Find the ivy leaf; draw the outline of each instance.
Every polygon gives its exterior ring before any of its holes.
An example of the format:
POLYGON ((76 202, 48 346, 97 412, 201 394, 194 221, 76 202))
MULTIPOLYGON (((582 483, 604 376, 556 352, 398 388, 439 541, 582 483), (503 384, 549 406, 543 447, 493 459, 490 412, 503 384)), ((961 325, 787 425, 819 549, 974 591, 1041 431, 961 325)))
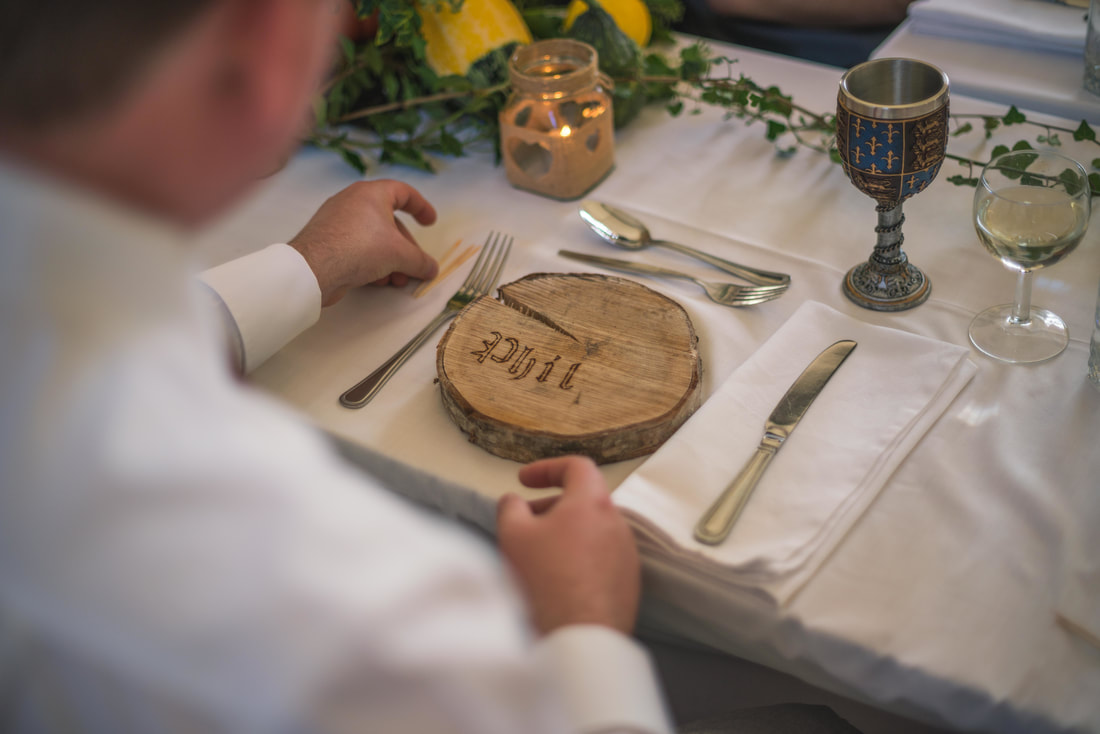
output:
POLYGON ((1007 145, 996 145, 991 152, 991 159, 996 158, 1006 153, 1011 152, 1007 145))
POLYGON ((346 147, 342 147, 338 149, 338 153, 344 161, 362 175, 367 174, 367 166, 362 156, 358 153, 346 147))
POLYGON ((444 129, 440 134, 438 148, 441 153, 457 157, 462 156, 464 151, 462 143, 458 138, 444 129))
POLYGON ((684 13, 684 5, 676 0, 644 0, 655 25, 663 25, 667 27, 683 19, 684 13))
POLYGON ((1082 120, 1078 128, 1074 131, 1073 136, 1075 141, 1096 141, 1096 135, 1092 128, 1088 125, 1087 121, 1082 120))
POLYGON ((680 49, 680 70, 681 78, 688 79, 703 77, 708 73, 713 64, 719 63, 720 59, 711 59, 704 44, 700 42, 680 49))
POLYGON ((421 151, 409 145, 405 145, 388 139, 383 141, 382 152, 378 160, 384 163, 390 163, 409 166, 416 169, 428 172, 434 172, 431 164, 421 151))
POLYGON ((1026 122, 1026 117, 1019 111, 1015 105, 1010 107, 1008 113, 1003 118, 1003 123, 1007 126, 1026 122))
MULTIPOLYGON (((1032 150, 1031 146, 1025 141, 1019 141, 1013 147, 1013 151, 1019 151, 1014 155, 1006 155, 1000 159, 997 167, 1005 177, 1014 180, 1025 176, 1028 167, 1038 158, 1038 154, 1026 152, 1032 150)), ((1026 185, 1035 185, 1028 176, 1029 180, 1021 181, 1026 185)))
POLYGON ((683 110, 684 104, 682 100, 678 100, 674 102, 669 104, 666 108, 671 117, 675 117, 679 116, 683 110))
POLYGON ((351 40, 344 36, 340 36, 339 41, 345 62, 349 65, 354 63, 356 56, 355 44, 351 40))
POLYGON ((1075 196, 1081 191, 1082 183, 1079 174, 1072 169, 1068 168, 1059 173, 1058 180, 1062 182, 1065 187, 1067 193, 1071 196, 1075 196))
POLYGON ((791 97, 782 94, 778 87, 772 86, 766 89, 759 105, 761 112, 775 112, 785 117, 789 117, 791 113, 792 109, 791 97))
POLYGON ((312 102, 315 124, 315 128, 322 128, 326 126, 328 121, 328 104, 324 96, 318 95, 312 102))
POLYGON ((1094 169, 1100 169, 1100 158, 1092 159, 1092 160, 1090 164, 1094 169))
POLYGON ((983 125, 986 139, 992 138, 992 133, 1000 126, 1001 122, 998 118, 992 117, 983 117, 983 125))
POLYGON ((381 77, 383 93, 386 99, 390 101, 396 101, 399 97, 401 85, 396 74, 390 72, 385 74, 381 77))
POLYGON ((677 76, 682 71, 672 66, 665 57, 657 53, 649 53, 643 59, 643 64, 642 69, 644 75, 651 76, 677 76))
POLYGON ((979 179, 976 177, 966 177, 960 174, 950 177, 946 180, 956 185, 960 185, 974 187, 978 187, 979 179))
POLYGON ((1088 181, 1093 195, 1100 195, 1100 174, 1094 173, 1088 174, 1088 181))
POLYGON ((954 137, 958 137, 973 130, 973 126, 969 121, 960 126, 954 131, 950 134, 954 137))
POLYGON ((773 142, 788 129, 786 125, 774 120, 768 120, 767 122, 766 139, 773 142))

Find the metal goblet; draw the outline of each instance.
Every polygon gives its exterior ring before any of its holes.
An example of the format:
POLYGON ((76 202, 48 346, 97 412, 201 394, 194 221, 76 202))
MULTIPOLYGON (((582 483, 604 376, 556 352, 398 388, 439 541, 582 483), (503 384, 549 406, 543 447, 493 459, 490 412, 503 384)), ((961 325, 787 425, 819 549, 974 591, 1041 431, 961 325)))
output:
POLYGON ((837 146, 844 169, 854 186, 878 202, 877 242, 869 259, 848 271, 843 287, 845 295, 859 306, 878 311, 899 311, 914 307, 927 300, 932 286, 922 270, 911 264, 902 248, 903 201, 926 188, 937 175, 945 155, 948 129, 948 76, 931 64, 911 59, 889 58, 868 61, 851 68, 841 78, 837 111, 837 146))

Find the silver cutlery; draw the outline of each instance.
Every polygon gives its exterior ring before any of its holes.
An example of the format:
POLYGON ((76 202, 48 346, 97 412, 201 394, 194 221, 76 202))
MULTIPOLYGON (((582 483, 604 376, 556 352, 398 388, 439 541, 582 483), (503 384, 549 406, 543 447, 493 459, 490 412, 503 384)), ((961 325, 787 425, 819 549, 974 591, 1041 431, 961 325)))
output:
POLYGON ((679 278, 693 281, 700 286, 711 300, 724 306, 737 307, 759 304, 777 298, 787 291, 787 285, 745 286, 736 284, 705 281, 685 273, 645 263, 591 255, 565 250, 559 250, 558 254, 567 258, 625 272, 662 277, 679 278))
POLYGON ((448 301, 442 311, 422 330, 393 356, 365 378, 340 396, 340 403, 349 408, 358 408, 370 401, 405 362, 424 342, 434 332, 476 298, 487 294, 496 285, 510 251, 514 238, 505 234, 491 232, 465 281, 448 301))
POLYGON ((586 200, 581 203, 580 215, 593 231, 609 243, 630 250, 640 250, 652 246, 665 247, 697 259, 726 272, 758 285, 789 285, 790 275, 740 265, 685 245, 667 240, 654 239, 645 225, 633 216, 613 206, 592 200, 586 200))
POLYGON ((739 473, 697 523, 693 533, 697 541, 714 546, 725 540, 759 480, 775 455, 828 381, 857 345, 855 341, 843 340, 835 343, 819 354, 793 383, 766 421, 763 437, 754 454, 739 473))

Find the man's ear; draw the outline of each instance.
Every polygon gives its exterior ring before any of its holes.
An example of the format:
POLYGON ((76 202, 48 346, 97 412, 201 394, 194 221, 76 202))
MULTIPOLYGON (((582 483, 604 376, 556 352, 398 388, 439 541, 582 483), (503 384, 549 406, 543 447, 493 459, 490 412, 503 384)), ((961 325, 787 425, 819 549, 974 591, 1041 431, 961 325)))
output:
POLYGON ((277 150, 285 148, 286 142, 302 132, 309 108, 308 104, 332 58, 337 18, 329 0, 228 0, 224 22, 225 47, 213 92, 226 118, 221 122, 239 133, 254 138, 249 142, 272 146, 277 150))

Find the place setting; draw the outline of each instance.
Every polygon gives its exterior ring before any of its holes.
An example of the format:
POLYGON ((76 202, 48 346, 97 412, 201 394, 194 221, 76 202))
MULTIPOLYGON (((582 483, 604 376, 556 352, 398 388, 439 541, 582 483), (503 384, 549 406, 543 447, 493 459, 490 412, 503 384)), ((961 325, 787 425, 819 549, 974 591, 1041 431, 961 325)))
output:
MULTIPOLYGON (((855 68, 843 77, 838 94, 838 140, 848 181, 875 202, 879 224, 867 237, 872 254, 837 280, 834 271, 788 260, 783 254, 732 241, 590 194, 570 205, 559 226, 540 235, 537 252, 530 252, 527 232, 491 232, 477 257, 470 246, 434 289, 456 292, 445 308, 409 345, 409 351, 377 367, 391 374, 439 329, 433 360, 432 410, 461 442, 494 460, 468 460, 508 475, 507 464, 567 453, 584 453, 609 469, 616 504, 629 516, 645 554, 717 594, 744 593, 780 608, 790 604, 862 518, 892 475, 970 382, 985 356, 964 344, 943 342, 859 317, 859 311, 900 315, 927 302, 935 283, 903 250, 903 202, 922 193, 938 175, 946 148, 947 80, 933 65, 895 59, 855 68), (817 293, 830 280, 856 312, 790 294, 805 286, 817 293)), ((1073 249, 1088 219, 1087 185, 1046 165, 1043 154, 994 162, 982 178, 974 206, 975 244, 1031 270, 1053 263, 1073 249), (1071 232, 1043 255, 1026 238, 1027 217, 1016 210, 1045 210, 1002 192, 1011 187, 1035 188, 1071 220, 1071 232), (990 244, 990 228, 1001 226, 1000 245, 990 244), (1004 170, 1008 164, 1023 166, 1018 176, 1004 170)), ((350 387, 340 400, 347 409, 368 405, 364 385, 350 387)))

